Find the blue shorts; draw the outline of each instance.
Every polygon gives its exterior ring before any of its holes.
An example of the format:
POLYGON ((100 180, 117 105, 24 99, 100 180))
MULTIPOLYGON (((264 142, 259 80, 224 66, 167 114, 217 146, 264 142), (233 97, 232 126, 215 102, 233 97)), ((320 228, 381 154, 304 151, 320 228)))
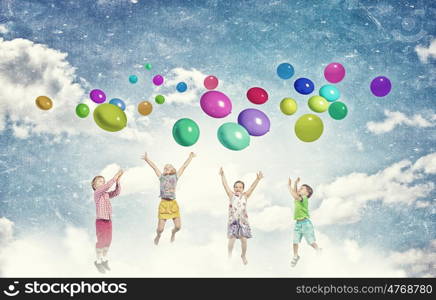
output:
POLYGON ((310 220, 311 219, 306 219, 302 220, 298 220, 295 222, 294 233, 293 243, 298 245, 301 241, 303 236, 308 244, 312 244, 316 241, 315 237, 314 228, 310 220))

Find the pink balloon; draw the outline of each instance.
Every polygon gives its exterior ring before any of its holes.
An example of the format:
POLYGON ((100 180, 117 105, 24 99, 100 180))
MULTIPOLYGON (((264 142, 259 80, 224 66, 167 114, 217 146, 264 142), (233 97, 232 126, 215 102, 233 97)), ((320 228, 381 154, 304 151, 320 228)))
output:
POLYGON ((163 76, 161 75, 157 75, 153 77, 153 83, 157 86, 159 86, 163 84, 164 80, 163 76))
POLYGON ((223 93, 218 91, 208 91, 201 96, 200 103, 202 110, 208 115, 214 118, 223 118, 230 114, 232 109, 232 103, 230 99, 223 93))
POLYGON ((345 69, 342 64, 338 63, 329 63, 331 64, 327 65, 324 71, 324 75, 327 81, 331 83, 337 83, 341 81, 345 76, 345 69))
POLYGON ((212 75, 208 76, 204 79, 204 85, 206 89, 211 90, 215 89, 218 85, 218 78, 212 75))

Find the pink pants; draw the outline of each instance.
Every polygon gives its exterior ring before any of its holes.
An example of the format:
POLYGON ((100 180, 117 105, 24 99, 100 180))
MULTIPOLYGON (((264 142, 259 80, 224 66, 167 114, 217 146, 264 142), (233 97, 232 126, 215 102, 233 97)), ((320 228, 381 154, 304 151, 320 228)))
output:
POLYGON ((110 220, 98 219, 96 221, 96 231, 97 239, 96 248, 105 248, 110 246, 112 238, 112 221, 110 220))

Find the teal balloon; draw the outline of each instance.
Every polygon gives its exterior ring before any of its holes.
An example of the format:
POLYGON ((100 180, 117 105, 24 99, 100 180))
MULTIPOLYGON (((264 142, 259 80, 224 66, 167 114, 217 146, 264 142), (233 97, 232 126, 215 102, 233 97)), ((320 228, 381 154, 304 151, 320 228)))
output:
POLYGON ((236 123, 230 122, 221 125, 218 130, 217 135, 219 140, 222 145, 228 149, 236 151, 242 150, 249 146, 250 142, 250 137, 248 131, 242 126, 236 123))
POLYGON ((182 118, 177 121, 173 126, 172 132, 174 140, 180 145, 186 147, 194 145, 198 140, 200 135, 200 131, 199 127, 196 122, 191 119, 187 118, 182 118))
POLYGON ((345 118, 348 112, 347 106, 342 102, 338 101, 333 103, 329 106, 329 107, 328 111, 330 116, 334 119, 337 120, 341 120, 345 118))
POLYGON ((340 93, 338 89, 333 85, 324 85, 320 88, 319 93, 319 95, 324 98, 328 101, 331 102, 335 101, 340 98, 340 93))

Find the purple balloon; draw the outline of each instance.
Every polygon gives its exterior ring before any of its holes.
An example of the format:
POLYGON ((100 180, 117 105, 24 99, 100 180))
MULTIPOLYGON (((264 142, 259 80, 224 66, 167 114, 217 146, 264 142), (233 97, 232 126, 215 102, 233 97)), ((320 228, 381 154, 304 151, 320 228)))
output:
POLYGON ((157 75, 153 77, 153 83, 157 86, 159 86, 163 84, 164 80, 163 76, 161 75, 157 75))
POLYGON ((391 90, 391 86, 392 88, 391 82, 387 77, 383 76, 380 76, 373 79, 370 86, 371 91, 375 96, 379 97, 383 97, 387 95, 391 90))
POLYGON ((241 112, 238 117, 238 123, 246 129, 251 136, 261 136, 267 133, 270 129, 270 121, 267 115, 263 112, 257 109, 253 109, 249 108, 251 109, 246 109, 241 112))
POLYGON ((93 102, 97 103, 101 103, 105 102, 106 98, 106 96, 104 92, 102 90, 98 89, 95 89, 90 92, 90 98, 93 102))
POLYGON ((215 118, 223 118, 230 114, 232 109, 232 102, 223 92, 215 91, 210 91, 206 92, 201 96, 200 103, 202 110, 208 115, 215 118))

